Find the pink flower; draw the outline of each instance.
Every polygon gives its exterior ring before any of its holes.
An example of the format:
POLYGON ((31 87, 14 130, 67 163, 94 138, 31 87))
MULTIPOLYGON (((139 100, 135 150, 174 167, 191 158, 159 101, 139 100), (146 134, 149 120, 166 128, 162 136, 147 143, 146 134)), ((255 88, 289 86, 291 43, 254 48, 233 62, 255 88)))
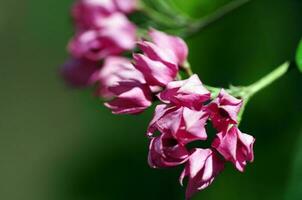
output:
POLYGON ((136 27, 123 15, 119 13, 116 13, 102 19, 99 23, 99 29, 88 30, 83 32, 78 33, 69 43, 69 50, 72 55, 77 58, 85 58, 90 60, 97 61, 105 58, 111 55, 117 55, 125 51, 133 49, 135 47, 136 37, 136 27))
POLYGON ((133 81, 137 81, 141 83, 145 83, 145 81, 143 75, 137 70, 134 67, 127 58, 120 57, 114 56, 110 56, 105 59, 103 67, 100 70, 96 75, 95 79, 98 80, 99 85, 98 94, 103 97, 107 98, 111 98, 115 95, 113 93, 109 91, 109 88, 121 81, 126 81, 128 80, 133 81))
POLYGON ((242 100, 237 99, 234 97, 230 95, 223 89, 222 89, 216 99, 208 105, 208 109, 210 113, 210 117, 215 128, 219 130, 220 131, 226 129, 229 125, 230 124, 237 124, 237 116, 239 112, 242 105, 242 100))
POLYGON ((74 5, 72 9, 72 15, 76 24, 76 25, 79 30, 83 30, 99 28, 99 23, 104 20, 110 15, 117 12, 125 13, 129 13, 134 11, 136 7, 137 3, 136 0, 78 0, 74 5))
POLYGON ((90 61, 85 59, 77 59, 71 58, 64 64, 61 70, 61 74, 65 80, 68 84, 74 87, 85 87, 94 84, 93 75, 99 68, 98 64, 95 62, 90 61))
POLYGON ((147 136, 152 136, 155 131, 157 130, 164 134, 172 135, 174 138, 182 144, 186 144, 193 141, 200 140, 206 140, 207 136, 205 128, 206 122, 208 118, 208 114, 206 112, 202 111, 191 110, 191 109, 184 107, 180 107, 164 105, 157 105, 155 112, 154 117, 150 123, 148 129, 147 136))
POLYGON ((215 178, 224 168, 224 162, 220 160, 216 154, 210 149, 194 149, 188 160, 184 170, 183 171, 180 177, 180 182, 182 186, 183 184, 183 179, 188 176, 188 183, 186 191, 186 199, 190 199, 195 193, 206 188, 207 187, 213 182, 215 178))
POLYGON ((232 127, 225 131, 223 131, 217 134, 217 137, 213 142, 212 146, 217 149, 217 150, 220 154, 224 156, 225 159, 232 162, 239 171, 243 172, 247 162, 253 162, 254 158, 253 149, 253 145, 255 141, 255 139, 251 136, 247 134, 243 133, 241 133, 237 126, 232 126, 232 127))
POLYGON ((141 50, 142 50, 143 54, 134 54, 135 67, 144 74, 147 83, 153 86, 164 86, 175 79, 179 69, 179 65, 182 65, 185 61, 187 59, 188 49, 184 41, 178 37, 170 36, 162 32, 155 30, 150 30, 149 34, 153 42, 146 41, 142 41, 138 43, 141 50))
POLYGON ((105 102, 105 106, 112 110, 113 115, 114 114, 137 114, 142 112, 150 106, 151 106, 152 102, 152 98, 150 88, 145 84, 141 83, 138 81, 129 80, 127 81, 122 81, 118 82, 115 86, 110 87, 109 90, 117 97, 110 102, 106 103, 105 102))
POLYGON ((72 9, 72 15, 74 19, 76 25, 79 30, 84 30, 93 28, 97 27, 97 25, 98 21, 114 12, 116 9, 114 4, 112 0, 78 0, 74 5, 72 9))
POLYGON ((187 60, 188 52, 188 48, 186 44, 181 38, 173 36, 168 35, 163 32, 153 29, 151 29, 149 33, 149 34, 153 41, 155 45, 157 45, 160 49, 164 49, 169 52, 168 53, 174 57, 174 63, 175 61, 178 65, 182 65, 187 60))
POLYGON ((174 80, 177 74, 178 70, 177 66, 173 64, 169 63, 165 64, 159 61, 153 60, 146 56, 141 54, 134 54, 135 67, 143 74, 145 78, 147 83, 152 86, 164 86, 170 82, 170 81, 174 80))
POLYGON ((165 90, 158 95, 159 99, 163 102, 169 104, 184 106, 193 109, 200 110, 203 106, 204 102, 209 100, 211 96, 210 92, 203 86, 200 80, 197 75, 192 75, 189 79, 180 81, 176 81, 168 83, 165 90))
POLYGON ((180 144, 179 142, 169 135, 167 134, 163 134, 159 136, 151 139, 150 145, 149 148, 148 162, 150 166, 150 167, 157 168, 173 167, 184 163, 188 158, 189 154, 184 145, 180 144))
POLYGON ((121 11, 119 12, 127 13, 131 13, 137 9, 138 5, 138 0, 113 0, 116 6, 117 10, 121 11))

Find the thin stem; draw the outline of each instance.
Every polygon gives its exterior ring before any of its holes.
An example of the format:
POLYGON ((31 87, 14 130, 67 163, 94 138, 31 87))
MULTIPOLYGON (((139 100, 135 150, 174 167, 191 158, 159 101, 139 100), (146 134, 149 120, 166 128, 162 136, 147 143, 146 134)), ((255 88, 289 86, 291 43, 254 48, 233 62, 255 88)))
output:
MULTIPOLYGON (((187 75, 189 77, 193 75, 194 74, 191 67, 190 63, 187 61, 186 60, 182 66, 182 68, 187 75)), ((213 97, 216 97, 220 91, 222 89, 220 88, 214 87, 206 85, 204 85, 212 94, 213 97)))
POLYGON ((187 27, 183 34, 184 37, 189 37, 200 31, 202 29, 215 22, 223 17, 228 14, 240 7, 249 2, 251 0, 235 0, 230 3, 220 8, 212 14, 203 18, 199 20, 187 27))
POLYGON ((193 72, 191 68, 185 68, 185 70, 188 75, 188 76, 192 76, 193 74, 193 72))
POLYGON ((168 27, 174 28, 178 28, 182 25, 170 17, 163 14, 152 8, 143 1, 141 1, 143 0, 139 1, 139 6, 138 4, 139 9, 143 12, 149 17, 153 20, 161 25, 168 27))
MULTIPOLYGON (((251 97, 277 80, 287 73, 289 69, 291 63, 287 62, 278 67, 270 73, 256 82, 249 86, 245 87, 241 87, 241 90, 239 94, 241 93, 241 97, 243 100, 243 104, 238 116, 238 126, 240 122, 241 122, 243 114, 248 103, 251 97)), ((236 87, 234 87, 235 89, 236 91, 236 87)))
MULTIPOLYGON (((173 10, 178 11, 176 12, 185 18, 189 20, 192 20, 191 16, 190 16, 185 12, 178 7, 180 6, 177 6, 174 0, 167 0, 163 1, 168 3, 166 4, 170 4, 169 5, 173 10)), ((164 0, 160 0, 162 1, 164 0)))
POLYGON ((204 85, 205 88, 211 92, 211 97, 213 98, 217 97, 221 89, 221 88, 214 87, 212 86, 204 85))
POLYGON ((182 80, 182 77, 180 73, 177 73, 176 81, 177 79, 178 81, 182 80))
POLYGON ((288 61, 280 66, 264 77, 262 78, 258 81, 247 87, 246 88, 247 92, 247 96, 251 97, 252 96, 261 90, 268 86, 281 77, 288 71, 290 64, 288 61))
POLYGON ((242 117, 244 113, 246 106, 248 103, 250 99, 251 98, 245 98, 244 100, 243 98, 243 103, 240 111, 238 115, 238 127, 241 122, 242 120, 242 117))
POLYGON ((179 12, 179 10, 174 7, 172 7, 171 2, 169 2, 166 0, 154 0, 153 2, 158 5, 159 10, 163 11, 164 12, 168 15, 175 20, 177 20, 178 23, 184 25, 188 23, 190 23, 189 18, 185 15, 184 14, 179 12))
POLYGON ((182 67, 182 68, 189 77, 193 75, 194 74, 191 68, 191 66, 189 62, 187 61, 185 61, 181 67, 182 67))

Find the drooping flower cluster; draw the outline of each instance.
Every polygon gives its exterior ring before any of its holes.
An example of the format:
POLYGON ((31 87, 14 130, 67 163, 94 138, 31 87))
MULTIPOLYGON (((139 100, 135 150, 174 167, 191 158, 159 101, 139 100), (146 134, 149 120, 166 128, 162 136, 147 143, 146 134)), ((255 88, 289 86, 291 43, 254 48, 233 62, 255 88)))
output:
MULTIPOLYGON (((68 50, 71 56, 71 57, 62 68, 62 75, 69 84, 76 87, 83 87, 92 85, 99 81, 97 74, 101 73, 100 77, 104 72, 100 72, 104 63, 104 67, 113 60, 122 60, 121 63, 129 62, 119 56, 126 51, 131 51, 135 48, 137 39, 136 32, 136 27, 133 23, 129 21, 126 15, 136 10, 137 0, 77 0, 72 9, 72 15, 75 25, 75 36, 69 41, 68 50)), ((101 96, 108 97, 107 89, 100 89, 99 91, 101 96)), ((104 87, 108 87, 106 84, 104 87)))
POLYGON ((237 116, 243 101, 234 98, 222 89, 219 95, 211 103, 206 104, 211 98, 210 92, 203 86, 197 75, 193 75, 189 79, 180 81, 174 81, 169 83, 164 91, 158 94, 158 98, 164 103, 157 106, 155 112, 154 117, 149 125, 147 134, 151 139, 148 160, 150 166, 154 168, 171 167, 186 164, 180 178, 181 185, 184 178, 188 176, 188 183, 186 193, 186 198, 190 199, 195 192, 203 189, 210 185, 218 174, 223 170, 225 161, 231 161, 239 171, 243 171, 247 163, 253 161, 253 144, 255 140, 252 136, 240 132, 237 126, 237 116), (212 144, 211 148, 205 149, 197 148, 187 149, 187 145, 194 141, 203 141, 207 140, 206 124, 209 120, 212 122, 218 133, 212 144), (160 135, 154 135, 158 131, 160 135))
POLYGON ((143 111, 151 105, 155 98, 159 99, 162 104, 156 106, 154 117, 150 123, 148 129, 147 134, 150 139, 148 162, 151 167, 156 168, 172 167, 184 164, 185 166, 180 178, 181 185, 185 177, 188 177, 188 182, 186 195, 187 199, 191 198, 194 193, 205 188, 210 185, 218 174, 223 170, 225 161, 231 161, 239 171, 243 171, 246 164, 253 161, 253 149, 254 137, 240 132, 237 126, 238 122, 237 120, 240 109, 242 105, 242 101, 230 95, 222 89, 217 97, 213 99, 210 92, 204 86, 197 75, 193 75, 185 80, 175 80, 178 72, 187 58, 188 52, 186 44, 179 38, 167 35, 161 32, 152 29, 149 33, 151 41, 140 41, 138 45, 142 52, 138 54, 133 54, 134 65, 129 64, 128 68, 120 68, 119 72, 124 70, 125 79, 116 79, 116 84, 109 88, 115 98, 111 102, 104 104, 116 114, 137 114, 143 111), (217 134, 210 148, 206 149, 197 148, 189 149, 187 144, 197 141, 204 141, 208 139, 206 125, 210 121, 213 125, 213 127, 217 130, 217 134), (131 73, 126 73, 130 69, 131 73))
MULTIPOLYGON (((112 86, 108 89, 113 93, 116 98, 112 101, 104 104, 116 114, 138 114, 151 106, 154 95, 163 89, 167 84, 175 79, 179 70, 179 69, 187 58, 188 52, 187 46, 183 40, 177 37, 171 36, 157 30, 151 29, 148 34, 152 41, 142 41, 138 42, 138 46, 142 50, 143 54, 133 54, 134 61, 134 65, 132 66, 135 70, 128 74, 129 76, 125 79, 117 81, 115 85, 112 86)), ((126 74, 121 68, 118 73, 126 74)))
POLYGON ((196 192, 204 189, 209 186, 223 169, 226 161, 232 162, 238 171, 243 172, 246 165, 254 160, 253 147, 255 139, 251 136, 241 132, 238 128, 238 116, 242 104, 242 100, 237 99, 222 89, 217 97, 213 97, 211 93, 202 83, 197 75, 193 75, 185 80, 180 80, 177 76, 180 70, 184 70, 188 55, 188 48, 186 44, 181 38, 169 35, 154 29, 150 29, 146 40, 137 39, 135 25, 127 19, 127 14, 136 10, 136 0, 78 0, 73 7, 72 13, 75 23, 76 33, 69 43, 68 47, 71 57, 61 70, 65 80, 73 86, 79 87, 97 85, 96 95, 111 100, 104 104, 115 114, 139 114, 151 106, 154 101, 158 100, 162 103, 157 105, 154 116, 147 129, 147 135, 150 140, 148 159, 149 165, 154 168, 164 168, 185 165, 179 179, 182 186, 186 176, 188 180, 185 198, 190 199, 196 192), (198 148, 188 148, 189 144, 196 141, 204 141, 208 139, 208 135, 206 126, 209 121, 218 132, 210 147, 206 149, 198 148), (131 51, 137 46, 142 53, 134 53, 132 61, 121 55, 126 51, 131 51))

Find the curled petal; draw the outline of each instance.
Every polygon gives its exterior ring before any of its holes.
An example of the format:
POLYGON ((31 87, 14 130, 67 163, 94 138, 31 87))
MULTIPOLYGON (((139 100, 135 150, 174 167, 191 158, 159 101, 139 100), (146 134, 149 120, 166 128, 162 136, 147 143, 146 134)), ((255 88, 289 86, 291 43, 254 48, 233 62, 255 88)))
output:
POLYGON ((99 29, 95 29, 83 31, 78 33, 69 43, 68 47, 69 51, 74 57, 79 58, 85 58, 94 61, 98 61, 107 57, 111 55, 118 55, 124 51, 133 49, 135 47, 136 37, 136 28, 126 17, 119 13, 111 15, 108 17, 101 20, 99 24, 99 29))
POLYGON ((211 119, 215 128, 216 128, 220 131, 227 129, 230 124, 237 124, 237 120, 238 114, 242 106, 242 100, 236 98, 230 95, 223 89, 222 89, 216 99, 208 105, 208 110, 211 116, 211 119))
POLYGON ((203 86, 201 81, 200 80, 197 75, 192 75, 189 79, 180 81, 175 81, 168 83, 168 84, 165 90, 158 95, 159 99, 164 102, 167 103, 172 103, 178 105, 183 106, 194 109, 199 110, 203 107, 204 102, 209 100, 211 96, 210 92, 203 86))
POLYGON ((138 1, 139 0, 113 0, 118 10, 124 13, 130 13, 136 10, 137 9, 138 1))
POLYGON ((184 108, 183 113, 184 125, 185 129, 185 133, 184 135, 180 134, 177 135, 177 138, 183 139, 183 142, 186 143, 196 140, 205 140, 207 139, 206 128, 205 130, 206 123, 208 119, 208 115, 206 112, 202 111, 197 111, 186 108, 184 108))
POLYGON ((149 32, 149 34, 155 44, 159 47, 168 51, 170 51, 170 54, 174 55, 175 61, 176 61, 178 65, 182 65, 187 59, 188 53, 188 48, 185 42, 180 38, 175 36, 171 36, 157 30, 153 29, 152 28, 149 32))
POLYGON ((141 83, 144 84, 145 82, 143 75, 137 70, 133 66, 128 59, 121 57, 113 56, 109 56, 111 57, 106 58, 103 66, 96 75, 95 78, 98 81, 99 85, 98 94, 103 97, 107 98, 111 98, 115 95, 111 92, 110 92, 109 88, 117 84, 118 82, 123 81, 131 80, 132 81, 136 81, 141 83))
POLYGON ((149 149, 148 162, 151 168, 160 168, 173 167, 182 164, 187 161, 189 154, 185 147, 172 137, 171 136, 166 134, 163 134, 159 136, 152 139, 150 143, 149 149))
POLYGON ((158 120, 160 120, 165 114, 165 113, 169 110, 174 108, 168 107, 170 106, 163 104, 161 104, 156 106, 153 118, 149 124, 148 128, 147 133, 146 135, 150 137, 152 137, 154 132, 157 130, 157 124, 158 120))
POLYGON ((226 131, 221 132, 217 134, 217 137, 213 142, 212 146, 217 149, 218 152, 227 160, 232 162, 239 171, 243 172, 247 162, 253 162, 254 158, 253 149, 253 145, 255 141, 255 139, 251 136, 247 134, 240 132, 240 130, 235 126, 233 126, 226 131))
POLYGON ((203 140, 207 139, 207 136, 205 128, 206 122, 208 118, 208 114, 203 111, 197 111, 193 110, 183 107, 177 107, 173 106, 159 105, 156 109, 154 117, 149 125, 147 134, 151 137, 156 130, 157 130, 164 134, 168 134, 172 136, 182 144, 186 144, 193 141, 199 140, 203 140))
POLYGON ((180 176, 179 180, 182 186, 184 177, 188 177, 188 182, 186 192, 186 199, 190 199, 196 192, 204 189, 210 185, 214 180, 217 175, 224 169, 224 162, 220 160, 216 154, 210 149, 194 149, 190 156, 184 169, 180 176))
POLYGON ((177 74, 178 70, 177 66, 173 64, 165 64, 161 62, 153 60, 146 56, 141 54, 134 54, 133 57, 135 62, 135 66, 144 76, 147 83, 152 86, 164 86, 175 78, 177 74))
POLYGON ((72 15, 74 19, 76 25, 78 29, 79 30, 83 31, 84 30, 98 28, 98 21, 106 17, 112 13, 115 12, 116 8, 112 0, 78 0, 74 5, 72 8, 72 15))
POLYGON ((138 43, 139 48, 143 51, 146 56, 153 60, 158 61, 169 64, 177 64, 177 61, 174 54, 170 51, 167 50, 169 49, 163 49, 151 42, 145 41, 143 41, 138 43))
POLYGON ((89 86, 95 83, 93 79, 93 75, 99 70, 99 67, 97 63, 84 59, 79 59, 71 58, 64 64, 61 70, 61 74, 66 82, 68 84, 73 87, 84 87, 89 86))
POLYGON ((106 21, 106 18, 111 15, 116 13, 127 14, 132 12, 136 9, 137 5, 137 0, 78 0, 74 5, 72 9, 72 15, 74 19, 75 23, 77 27, 80 31, 91 29, 96 29, 101 28, 100 25, 101 22, 106 21))
POLYGON ((151 97, 151 92, 148 86, 144 84, 138 82, 132 81, 120 81, 116 86, 112 86, 110 89, 111 92, 116 95, 116 98, 110 102, 106 103, 105 102, 105 106, 112 110, 112 113, 117 114, 137 114, 142 112, 150 106, 151 106, 152 102, 151 97))

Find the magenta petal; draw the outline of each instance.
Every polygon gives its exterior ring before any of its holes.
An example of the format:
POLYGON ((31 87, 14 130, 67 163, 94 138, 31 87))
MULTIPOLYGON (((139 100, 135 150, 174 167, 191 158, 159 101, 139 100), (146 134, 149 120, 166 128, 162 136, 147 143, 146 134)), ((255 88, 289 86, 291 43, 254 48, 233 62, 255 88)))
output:
POLYGON ((138 0, 113 0, 118 10, 124 13, 130 13, 136 10, 138 6, 138 0))
POLYGON ((157 129, 157 123, 159 119, 163 117, 166 112, 171 109, 174 109, 168 106, 169 105, 161 104, 156 106, 153 118, 149 124, 148 129, 146 135, 150 137, 153 136, 154 133, 157 129))
POLYGON ((181 174, 179 179, 182 186, 183 184, 183 179, 188 176, 188 183, 186 191, 186 199, 190 199, 195 193, 206 188, 207 187, 213 182, 215 178, 224 168, 224 162, 220 160, 216 154, 210 149, 194 149, 188 160, 186 165, 185 168, 181 174))
POLYGON ((136 26, 130 21, 129 21, 127 17, 121 13, 115 13, 104 19, 100 20, 99 24, 101 36, 108 39, 113 41, 114 44, 124 50, 129 50, 135 47, 137 38, 136 35, 136 26))
POLYGON ((208 115, 206 112, 202 111, 197 111, 191 110, 187 108, 184 108, 183 114, 184 122, 186 128, 186 132, 190 134, 187 138, 185 136, 184 139, 187 142, 185 143, 190 142, 196 140, 206 140, 207 138, 206 130, 205 129, 206 123, 208 119, 208 115))
POLYGON ((107 17, 113 14, 119 13, 123 14, 127 14, 132 12, 137 8, 137 4, 138 4, 137 0, 78 0, 74 5, 72 9, 72 15, 74 19, 76 25, 78 29, 82 31, 85 30, 92 29, 96 29, 100 28, 100 25, 99 25, 101 21, 105 21, 107 17))
POLYGON ((168 35, 162 32, 153 29, 151 30, 150 30, 149 34, 155 44, 159 47, 163 49, 169 50, 171 53, 169 54, 174 54, 175 59, 177 60, 177 64, 180 65, 181 65, 186 61, 188 54, 188 48, 186 44, 181 38, 173 36, 168 35))
POLYGON ((99 69, 99 67, 97 63, 84 59, 77 59, 71 58, 64 64, 61 70, 61 74, 66 82, 68 84, 72 86, 73 87, 85 87, 94 84, 93 77, 94 73, 96 73, 99 69))
POLYGON ((133 49, 136 44, 136 27, 123 15, 119 13, 116 13, 101 19, 98 25, 100 27, 97 29, 87 30, 79 32, 76 35, 70 42, 68 47, 69 51, 74 57, 81 58, 85 58, 94 61, 98 61, 107 57, 111 55, 118 55, 124 51, 133 49))
POLYGON ((113 2, 112 0, 77 0, 72 9, 72 15, 74 19, 76 25, 79 30, 81 30, 94 29, 98 27, 97 22, 107 16, 116 11, 116 7, 113 2))
POLYGON ((247 134, 243 133, 241 133, 239 129, 235 126, 230 127, 227 131, 218 133, 216 138, 213 142, 212 146, 217 149, 218 152, 227 160, 232 162, 239 171, 243 172, 247 162, 253 162, 254 157, 253 150, 253 145, 255 141, 255 139, 251 136, 247 134))
POLYGON ((116 98, 110 102, 106 103, 105 102, 105 106, 112 110, 113 114, 137 114, 142 112, 150 106, 151 106, 152 102, 151 97, 151 93, 149 87, 146 85, 138 82, 132 81, 123 81, 118 83, 118 85, 110 87, 110 91, 117 96, 116 97, 116 98))
POLYGON ((166 134, 162 134, 161 136, 156 137, 151 140, 149 148, 148 162, 150 166, 151 167, 156 168, 160 168, 173 167, 182 164, 187 161, 189 154, 185 147, 177 142, 174 138, 166 134))
POLYGON ((143 74, 145 78, 147 83, 152 86, 164 86, 175 78, 178 70, 176 65, 170 64, 165 64, 161 62, 152 60, 146 56, 141 54, 134 54, 135 67, 143 74))
POLYGON ((176 139, 176 135, 180 129, 183 119, 183 108, 173 107, 173 109, 170 109, 167 113, 166 111, 165 115, 160 118, 156 123, 156 125, 158 129, 161 133, 167 133, 175 137, 176 139))
POLYGON ((234 97, 230 95, 223 89, 222 89, 219 94, 217 98, 210 103, 207 107, 211 117, 212 122, 215 128, 219 130, 220 131, 227 129, 230 124, 237 124, 237 120, 239 112, 241 108, 242 104, 243 101, 234 97))
POLYGON ((138 43, 139 47, 144 53, 146 56, 153 60, 158 61, 169 64, 177 64, 177 61, 175 57, 171 52, 166 49, 163 49, 153 43, 147 41, 143 41, 138 43))
POLYGON ((113 97, 114 95, 113 93, 109 91, 109 88, 117 84, 118 82, 123 81, 130 80, 139 82, 143 84, 145 81, 143 75, 137 70, 134 67, 130 62, 131 61, 123 57, 111 56, 105 59, 103 67, 100 69, 99 73, 96 74, 95 79, 98 80, 99 84, 98 94, 102 97, 109 98, 113 97))
POLYGON ((159 94, 158 96, 160 100, 166 103, 172 103, 178 105, 185 106, 189 108, 193 108, 199 111, 202 107, 204 102, 209 100, 211 96, 209 91, 203 86, 197 75, 192 75, 189 79, 180 81, 174 81, 169 83, 164 91, 159 94))
POLYGON ((186 144, 193 141, 200 140, 205 140, 207 137, 205 126, 208 118, 208 114, 203 111, 197 111, 193 110, 183 107, 179 107, 164 105, 159 105, 156 109, 154 117, 149 125, 148 130, 148 136, 152 136, 155 131, 157 130, 164 134, 168 134, 174 137, 178 141, 182 144, 186 144))

